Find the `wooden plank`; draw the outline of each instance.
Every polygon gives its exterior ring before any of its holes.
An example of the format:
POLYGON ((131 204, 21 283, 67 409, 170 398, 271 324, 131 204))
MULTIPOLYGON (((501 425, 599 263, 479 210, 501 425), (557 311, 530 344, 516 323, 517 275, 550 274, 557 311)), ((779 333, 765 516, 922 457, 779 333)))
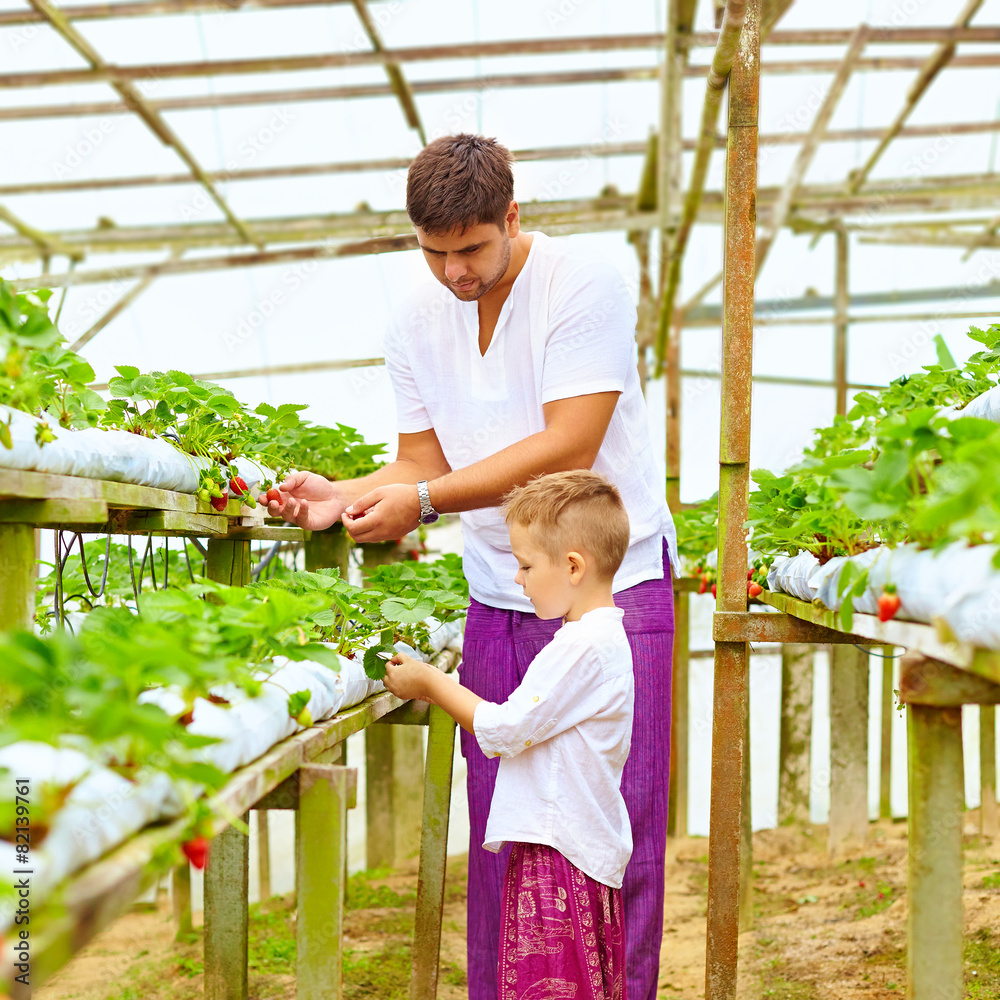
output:
MULTIPOLYGON (((248 1000, 248 973, 247 966, 248 944, 248 882, 249 838, 242 832, 230 825, 211 841, 204 879, 204 993, 206 1000, 248 1000)), ((244 813, 244 822, 248 821, 250 813, 244 813)))
POLYGON ((810 759, 811 747, 813 667, 815 648, 806 644, 786 644, 781 647, 782 684, 781 689, 778 818, 779 824, 808 823, 810 800, 810 759))
POLYGON ((191 878, 190 863, 186 859, 173 870, 171 885, 172 909, 176 936, 179 940, 192 933, 193 928, 191 904, 191 878))
POLYGON ((936 705, 940 707, 959 706, 966 704, 1000 704, 1000 685, 946 663, 934 660, 919 653, 911 652, 902 657, 900 665, 900 700, 907 704, 936 705))
POLYGON ((242 587, 252 582, 251 567, 250 544, 249 540, 239 540, 233 541, 211 538, 208 543, 208 547, 206 576, 210 579, 225 584, 242 587))
POLYGON ((72 499, 52 499, 0 500, 0 523, 15 523, 30 524, 36 527, 56 526, 70 522, 87 523, 103 526, 108 520, 108 503, 103 500, 87 498, 74 498, 72 499))
POLYGON ((257 834, 258 888, 258 898, 261 903, 266 902, 271 896, 270 863, 269 830, 269 822, 268 811, 256 806, 257 834))
POLYGON ((867 794, 868 785, 868 710, 869 659, 867 652, 848 645, 832 647, 830 663, 830 812, 828 832, 828 852, 835 857, 866 842, 869 829, 867 794))
POLYGON ((296 814, 296 885, 297 907, 296 936, 296 997, 300 1000, 339 1000, 343 995, 343 945, 344 877, 347 846, 346 833, 348 798, 348 768, 337 765, 306 764, 299 772, 299 808, 296 814))
POLYGON ((455 723, 440 707, 431 706, 429 721, 426 766, 423 781, 423 814, 421 828, 419 873, 416 905, 410 993, 410 1000, 434 1000, 437 994, 442 917, 444 897, 454 749, 455 723))
POLYGON ((30 499, 104 499, 110 506, 140 508, 181 510, 192 512, 212 509, 206 504, 201 504, 194 495, 117 482, 18 470, 0 469, 0 496, 30 499))
POLYGON ((34 619, 35 603, 34 591, 37 567, 35 545, 35 531, 32 525, 16 523, 12 524, 0 524, 0 631, 18 628, 30 628, 34 619))
POLYGON ((1000 837, 1000 811, 998 807, 996 781, 996 709, 994 705, 979 705, 980 719, 980 783, 981 791, 980 832, 982 836, 993 839, 1000 837))
POLYGON ((670 776, 668 814, 668 837, 686 837, 688 832, 689 709, 689 669, 690 665, 689 644, 690 632, 689 623, 690 593, 674 591, 675 629, 673 649, 671 687, 670 776))
POLYGON ((208 538, 220 538, 234 540, 263 541, 276 541, 299 542, 304 541, 305 532, 299 528, 291 526, 285 527, 274 525, 230 525, 228 530, 215 534, 210 534, 208 538))
POLYGON ((877 643, 904 647, 1000 683, 1000 651, 981 649, 952 638, 942 638, 933 625, 897 620, 882 622, 874 615, 854 613, 851 631, 847 633, 840 628, 838 613, 784 594, 765 591, 759 597, 759 601, 798 618, 853 637, 852 641, 877 643))
POLYGON ((743 641, 757 643, 851 643, 863 640, 822 627, 788 614, 745 612, 716 612, 713 621, 713 639, 718 642, 730 642, 743 641))
POLYGON ((894 648, 885 646, 880 649, 883 656, 882 665, 881 717, 880 724, 881 745, 880 756, 880 800, 879 815, 883 818, 892 818, 891 798, 892 725, 894 706, 894 694, 893 689, 895 660, 891 656, 894 648))
POLYGON ((308 571, 314 571, 318 569, 336 567, 343 579, 347 579, 349 554, 352 546, 352 541, 341 522, 326 531, 305 532, 305 566, 308 571))
POLYGON ((907 1000, 960 1000, 964 996, 963 981, 962 830, 964 807, 964 775, 960 708, 908 705, 908 771, 909 803, 907 930, 907 1000))
POLYGON ((115 533, 146 533, 150 532, 160 535, 184 535, 225 536, 228 528, 228 519, 224 514, 213 514, 193 513, 167 510, 157 511, 147 511, 127 511, 113 521, 115 533))

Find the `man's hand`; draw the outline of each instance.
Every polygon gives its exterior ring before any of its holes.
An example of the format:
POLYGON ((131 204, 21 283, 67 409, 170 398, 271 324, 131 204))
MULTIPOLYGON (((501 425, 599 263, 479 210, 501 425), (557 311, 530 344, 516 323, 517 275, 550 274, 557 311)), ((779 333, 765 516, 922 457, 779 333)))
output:
POLYGON ((427 672, 438 673, 434 667, 401 653, 397 653, 387 662, 384 685, 391 693, 404 700, 415 699, 429 701, 428 692, 427 672))
POLYGON ((344 524, 353 539, 359 544, 388 541, 401 538, 418 526, 420 505, 416 486, 411 484, 392 484, 375 488, 361 497, 348 507, 342 518, 344 524))
POLYGON ((262 494, 257 498, 261 505, 266 507, 271 516, 281 516, 287 521, 308 530, 325 530, 342 517, 346 502, 338 495, 336 484, 312 472, 292 472, 286 480, 278 485, 279 498, 274 500, 274 493, 262 494))

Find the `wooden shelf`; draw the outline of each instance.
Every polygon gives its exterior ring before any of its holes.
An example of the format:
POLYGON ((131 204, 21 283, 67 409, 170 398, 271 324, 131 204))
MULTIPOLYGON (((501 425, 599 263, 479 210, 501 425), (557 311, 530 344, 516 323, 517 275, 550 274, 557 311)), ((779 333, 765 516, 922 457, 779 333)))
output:
POLYGON ((798 618, 840 633, 855 636, 861 641, 904 647, 993 681, 1000 683, 1000 651, 984 649, 943 637, 934 625, 893 619, 882 623, 877 616, 854 612, 851 631, 841 628, 839 614, 821 606, 797 599, 788 595, 765 591, 756 599, 761 603, 798 618))
POLYGON ((124 483, 34 472, 0 469, 0 523, 19 523, 42 527, 60 527, 83 532, 122 534, 148 534, 270 541, 302 541, 305 536, 302 529, 289 525, 267 523, 259 508, 246 508, 237 500, 230 500, 222 512, 193 495, 124 483))

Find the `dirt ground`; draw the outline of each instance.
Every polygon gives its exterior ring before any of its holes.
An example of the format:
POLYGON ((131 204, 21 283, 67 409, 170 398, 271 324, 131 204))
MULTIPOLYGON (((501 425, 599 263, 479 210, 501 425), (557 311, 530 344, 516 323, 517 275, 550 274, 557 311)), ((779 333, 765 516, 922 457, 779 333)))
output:
MULTIPOLYGON (((740 1000, 884 1000, 905 996, 906 824, 882 822, 872 827, 870 842, 837 862, 827 858, 825 827, 770 830, 754 835, 754 928, 741 936, 740 1000)), ((175 942, 167 900, 136 910, 115 922, 33 996, 38 1000, 192 1000, 202 997, 201 941, 197 932, 187 942, 175 942)), ((377 997, 383 1000, 406 997, 416 868, 398 872, 361 873, 352 877, 347 896, 345 997, 377 997)), ((663 1000, 690 1000, 704 996, 705 926, 708 841, 691 837, 673 844, 666 879, 665 918, 659 997, 663 1000)), ((967 835, 965 862, 966 998, 1000 1000, 1000 845, 967 835)), ((250 996, 253 1000, 294 999, 294 908, 290 898, 275 898, 264 906, 251 907, 250 996)), ((444 1000, 465 998, 465 862, 449 858, 439 995, 444 1000)), ((975 829, 976 813, 968 813, 967 829, 975 829)))

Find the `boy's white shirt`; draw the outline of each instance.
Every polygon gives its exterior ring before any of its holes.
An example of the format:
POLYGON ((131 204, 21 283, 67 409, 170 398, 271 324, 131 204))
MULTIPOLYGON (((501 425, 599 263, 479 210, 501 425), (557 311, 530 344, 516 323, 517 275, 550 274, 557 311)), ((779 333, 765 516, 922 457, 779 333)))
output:
MULTIPOLYGON (((427 280, 396 314, 385 338, 384 352, 396 399, 398 430, 406 434, 433 429, 452 470, 464 468, 545 429, 543 405, 560 399, 610 391, 621 393, 593 468, 608 477, 620 490, 630 521, 631 543, 614 582, 614 592, 663 576, 662 539, 667 538, 673 568, 677 569, 676 534, 665 500, 664 480, 652 444, 637 369, 636 310, 621 275, 612 265, 580 256, 565 242, 534 232, 529 254, 504 303, 486 354, 480 356, 478 303, 460 301, 437 281, 427 280)), ((531 612, 532 606, 513 579, 518 567, 510 549, 507 526, 497 506, 462 513, 465 572, 473 599, 492 607, 531 612)))
POLYGON ((531 663, 520 685, 503 704, 482 701, 475 710, 472 728, 484 754, 501 757, 483 847, 497 853, 507 841, 551 845, 593 879, 619 889, 633 846, 629 817, 620 790, 622 770, 630 749, 634 702, 633 662, 620 608, 598 608, 563 626, 531 663))

